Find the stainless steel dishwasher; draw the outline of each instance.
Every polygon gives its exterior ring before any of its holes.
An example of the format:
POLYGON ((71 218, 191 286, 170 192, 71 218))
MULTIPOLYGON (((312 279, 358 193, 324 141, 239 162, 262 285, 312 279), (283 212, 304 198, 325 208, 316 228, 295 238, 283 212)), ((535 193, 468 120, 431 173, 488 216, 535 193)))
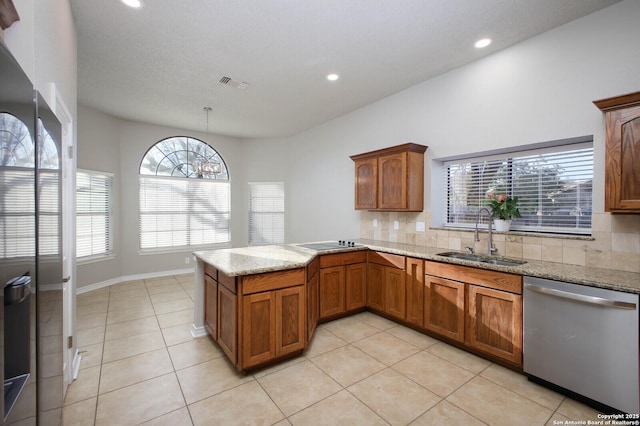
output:
POLYGON ((523 299, 523 355, 524 371, 532 380, 539 379, 626 413, 639 413, 639 295, 531 277, 525 277, 523 299))

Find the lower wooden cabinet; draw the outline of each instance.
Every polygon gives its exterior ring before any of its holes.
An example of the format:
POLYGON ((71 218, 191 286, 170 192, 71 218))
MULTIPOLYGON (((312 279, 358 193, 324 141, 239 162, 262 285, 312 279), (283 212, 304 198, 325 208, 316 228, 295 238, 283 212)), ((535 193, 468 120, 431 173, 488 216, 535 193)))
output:
POLYGON ((471 347, 517 364, 521 364, 522 356, 522 296, 503 291, 472 285, 468 285, 468 292, 469 303, 468 310, 468 321, 466 337, 467 344, 471 347))
POLYGON ((315 260, 316 265, 310 265, 307 269, 307 285, 306 292, 307 304, 306 308, 307 316, 307 343, 311 340, 319 320, 319 275, 317 267, 317 260, 315 260))
POLYGON ((424 289, 425 285, 424 260, 407 257, 406 262, 406 321, 411 324, 421 327, 424 325, 424 289))
POLYGON ((367 274, 366 263, 359 263, 345 266, 345 305, 346 311, 351 311, 367 307, 366 306, 367 298, 366 287, 367 289, 367 274))
POLYGON ((218 333, 217 340, 220 347, 234 364, 237 362, 237 295, 232 292, 223 285, 218 285, 218 333))
POLYGON ((426 275, 425 280, 424 313, 424 327, 429 330, 442 335, 459 342, 464 342, 465 318, 465 284, 460 282, 426 275))
POLYGON ((507 362, 518 368, 522 366, 522 277, 518 275, 463 266, 425 261, 425 308, 424 327, 428 330, 462 344, 470 349, 507 362))
POLYGON ((304 286, 297 286, 280 290, 264 292, 247 295, 243 297, 242 340, 242 368, 249 368, 296 351, 302 350, 306 344, 305 323, 305 295, 304 286))
POLYGON ((343 266, 335 266, 333 267, 320 269, 319 298, 319 313, 320 319, 326 318, 341 314, 346 311, 345 296, 345 270, 343 266))
POLYGON ((385 303, 385 297, 384 284, 385 280, 384 271, 384 266, 373 263, 368 264, 367 277, 367 306, 372 309, 380 311, 384 311, 385 303))
POLYGON ((367 306, 372 309, 380 311, 402 320, 405 320, 406 314, 405 256, 376 252, 369 252, 368 257, 367 296, 367 306))
POLYGON ((306 342, 305 325, 305 286, 298 286, 275 291, 276 311, 276 356, 281 356, 301 350, 305 347, 306 342))
POLYGON ((347 313, 366 307, 367 282, 366 251, 354 251, 320 256, 319 285, 319 320, 331 319, 343 316, 347 313))
POLYGON ((205 304, 204 317, 204 325, 208 333, 212 336, 214 340, 218 338, 217 327, 217 314, 218 294, 217 283, 211 276, 204 274, 204 281, 205 304))

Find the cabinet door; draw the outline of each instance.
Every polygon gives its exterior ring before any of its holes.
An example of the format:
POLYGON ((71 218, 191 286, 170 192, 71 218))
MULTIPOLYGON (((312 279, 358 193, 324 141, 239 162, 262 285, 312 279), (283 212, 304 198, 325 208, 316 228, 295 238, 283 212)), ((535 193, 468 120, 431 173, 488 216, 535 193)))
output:
POLYGON ((218 339, 217 332, 217 282, 206 274, 204 275, 205 293, 204 320, 205 328, 214 340, 218 339))
POLYGON ((605 169, 605 211, 640 212, 640 167, 637 166, 640 162, 640 106, 607 112, 607 135, 605 169))
POLYGON ((403 209, 407 208, 407 153, 398 153, 381 156, 378 160, 379 173, 378 188, 378 208, 383 209, 403 209))
POLYGON ((377 158, 373 158, 369 159, 355 161, 355 209, 375 209, 377 206, 377 175, 378 171, 377 166, 378 165, 377 158))
POLYGON ((366 296, 367 274, 366 263, 359 263, 345 266, 346 276, 346 310, 348 311, 363 308, 366 306, 366 296))
POLYGON ((312 337, 319 319, 319 274, 317 271, 307 283, 307 342, 309 342, 312 337))
POLYGON ((406 316, 406 298, 405 275, 405 270, 389 267, 385 267, 385 281, 384 285, 385 291, 385 312, 393 316, 404 320, 406 316))
POLYGON ((492 355, 502 358, 518 365, 522 364, 522 296, 479 286, 469 285, 469 301, 467 339, 468 345, 492 355))
POLYGON ((345 312, 345 270, 343 266, 332 267, 320 269, 319 298, 319 315, 321 319, 345 312))
POLYGON ((424 261, 420 259, 416 259, 407 257, 406 262, 406 320, 410 323, 422 327, 424 323, 424 261))
POLYGON ((270 291, 243 296, 242 345, 242 368, 247 368, 275 358, 276 354, 276 341, 275 337, 276 323, 276 312, 275 291, 270 291))
POLYGON ((432 331, 457 341, 464 342, 465 300, 465 284, 460 282, 425 275, 425 281, 424 308, 424 327, 432 331))
POLYGON ((303 349, 305 345, 305 286, 297 286, 276 291, 275 293, 276 299, 276 315, 275 319, 276 331, 276 357, 303 349))
POLYGON ((235 366, 237 360, 237 296, 222 285, 218 285, 218 343, 227 356, 235 366))
POLYGON ((384 266, 369 262, 367 270, 367 306, 375 310, 384 311, 384 298, 385 294, 384 287, 384 266))

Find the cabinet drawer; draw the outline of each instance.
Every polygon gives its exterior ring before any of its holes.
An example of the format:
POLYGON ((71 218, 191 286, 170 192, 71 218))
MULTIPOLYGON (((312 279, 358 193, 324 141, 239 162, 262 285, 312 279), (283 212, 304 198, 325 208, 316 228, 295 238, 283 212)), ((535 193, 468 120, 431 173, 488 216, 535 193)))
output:
POLYGON ((369 263, 379 264, 384 266, 388 266, 400 269, 405 269, 405 258, 404 256, 386 253, 369 251, 368 255, 368 259, 369 263))
POLYGON ((236 277, 232 277, 225 274, 221 272, 218 272, 218 283, 222 285, 232 292, 232 293, 237 294, 236 285, 236 277))
POLYGON ((217 281, 218 279, 218 272, 216 268, 211 265, 207 263, 204 263, 204 270, 205 274, 217 281))
POLYGON ((476 268, 435 262, 429 261, 425 261, 425 274, 481 286, 509 292, 517 294, 522 294, 522 276, 518 275, 476 268))
POLYGON ((305 284, 305 268, 297 268, 297 269, 281 271, 250 275, 242 277, 242 294, 249 294, 289 287, 297 285, 301 285, 305 284))
POLYGON ((366 262, 367 251, 365 250, 357 251, 324 255, 320 256, 320 268, 324 268, 351 264, 358 263, 362 263, 366 262))

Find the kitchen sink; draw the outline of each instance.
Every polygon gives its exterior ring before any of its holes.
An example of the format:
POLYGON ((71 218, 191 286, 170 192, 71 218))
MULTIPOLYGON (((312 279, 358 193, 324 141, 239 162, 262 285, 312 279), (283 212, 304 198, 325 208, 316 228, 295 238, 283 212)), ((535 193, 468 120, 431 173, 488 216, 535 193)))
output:
POLYGON ((526 263, 526 261, 511 259, 501 258, 486 256, 475 254, 468 254, 456 252, 445 252, 443 253, 438 253, 437 255, 449 258, 489 264, 504 266, 518 266, 526 263))

